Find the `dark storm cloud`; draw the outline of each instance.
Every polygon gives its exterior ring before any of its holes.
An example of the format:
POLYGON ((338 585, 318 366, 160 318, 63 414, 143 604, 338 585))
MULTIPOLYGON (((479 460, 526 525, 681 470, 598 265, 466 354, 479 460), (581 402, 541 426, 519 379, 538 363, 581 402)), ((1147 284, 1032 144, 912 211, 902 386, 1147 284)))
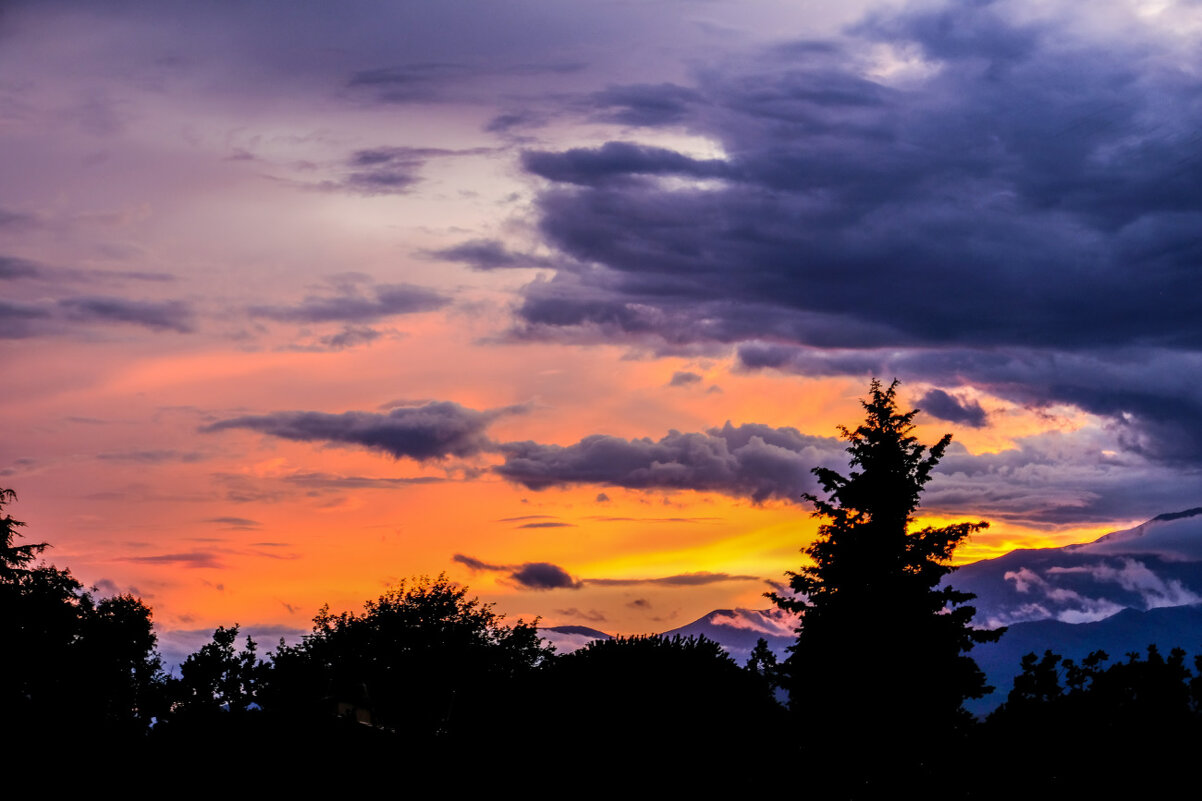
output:
MULTIPOLYGON (((1191 57, 1133 29, 1124 39, 1091 40, 1052 18, 1017 23, 1003 2, 877 13, 843 40, 777 48, 752 59, 699 69, 691 86, 619 86, 581 99, 588 115, 625 114, 628 125, 681 127, 719 143, 724 158, 700 160, 684 153, 625 141, 522 156, 526 171, 552 183, 538 195, 539 226, 546 242, 567 257, 553 277, 525 287, 515 337, 587 341, 621 339, 670 351, 761 339, 775 344, 740 349, 745 367, 775 366, 773 348, 809 346, 838 352, 789 353, 789 369, 809 375, 867 374, 891 358, 883 349, 904 349, 910 378, 953 387, 969 385, 1038 404, 1069 403, 1110 418, 1125 432, 1124 446, 1153 458, 1202 462, 1201 399, 1192 382, 1179 380, 1202 348, 1202 293, 1196 292, 1202 257, 1202 88, 1190 71, 1191 57), (866 43, 926 61, 922 70, 892 78, 875 78, 866 59, 866 43), (1140 359, 1178 370, 1151 374, 1140 359)), ((931 407, 968 424, 981 420, 973 409, 956 411, 937 397, 931 407)))
POLYGON ((645 438, 632 440, 606 435, 592 435, 568 447, 530 442, 508 442, 498 446, 506 461, 494 469, 504 477, 532 489, 579 484, 597 484, 637 489, 668 489, 710 491, 748 497, 758 502, 774 499, 798 501, 802 493, 815 490, 816 484, 810 472, 814 466, 837 463, 843 446, 835 439, 805 435, 792 428, 775 428, 757 424, 727 425, 696 434, 673 431, 658 441, 645 438))
POLYGON ((1180 466, 1197 465, 1202 459, 1202 431, 1195 422, 1202 416, 1202 387, 1189 378, 1202 370, 1202 354, 1178 349, 1132 348, 1069 352, 1017 348, 973 349, 897 349, 824 351, 819 349, 764 343, 747 343, 738 348, 738 360, 745 369, 772 369, 808 375, 860 374, 897 376, 903 380, 925 380, 945 384, 969 384, 998 397, 1035 409, 1066 403, 1109 419, 1122 447, 1154 460, 1180 466))
POLYGON ((252 315, 285 322, 314 323, 337 321, 354 322, 368 322, 392 315, 418 313, 440 309, 449 304, 450 299, 432 289, 408 284, 375 285, 365 293, 353 292, 324 296, 308 296, 299 304, 292 306, 253 306, 249 310, 252 315))
POLYGON ((625 142, 609 142, 596 149, 579 148, 561 152, 528 151, 522 154, 522 164, 527 171, 553 181, 584 186, 594 186, 634 176, 677 175, 699 178, 722 178, 731 175, 730 165, 720 160, 697 160, 668 149, 642 146, 625 142))
POLYGON ((194 313, 189 305, 181 301, 140 301, 114 297, 95 296, 69 298, 58 301, 58 306, 73 320, 91 323, 104 323, 113 322, 135 324, 157 331, 174 331, 180 333, 188 333, 194 330, 194 313))
POLYGON ((1155 466, 1137 457, 1107 451, 1107 443, 1094 436, 1067 437, 1056 433, 1025 439, 1018 447, 995 453, 971 454, 954 441, 924 492, 923 509, 950 516, 1008 522, 1038 528, 1099 524, 1126 517, 1158 514, 1158 510, 1178 508, 1197 499, 1197 472, 1183 475, 1179 470, 1155 466), (1131 492, 1132 485, 1140 489, 1134 498, 1131 492))
POLYGON ((518 406, 479 412, 452 402, 433 402, 423 406, 396 408, 386 414, 356 411, 335 414, 307 411, 278 412, 234 418, 202 427, 201 432, 215 432, 231 429, 247 429, 290 440, 360 446, 386 453, 398 459, 404 457, 421 461, 472 456, 495 447, 485 433, 488 426, 500 415, 519 411, 518 406))
POLYGON ((973 427, 979 428, 984 426, 986 422, 986 413, 976 400, 961 400, 940 389, 932 389, 916 402, 918 407, 924 412, 942 420, 960 423, 973 427))

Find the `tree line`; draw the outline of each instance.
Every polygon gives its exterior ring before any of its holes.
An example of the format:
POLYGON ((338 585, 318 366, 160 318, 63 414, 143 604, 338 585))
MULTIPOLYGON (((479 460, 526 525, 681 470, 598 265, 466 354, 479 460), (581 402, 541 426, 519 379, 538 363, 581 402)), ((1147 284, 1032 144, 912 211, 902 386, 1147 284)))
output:
POLYGON ((231 760, 244 768, 312 776, 315 756, 361 778, 399 769, 479 778, 502 786, 527 780, 531 771, 566 782, 639 770, 666 788, 810 791, 816 798, 879 798, 918 788, 946 797, 983 798, 1115 789, 1127 781, 1157 782, 1184 775, 1202 736, 1202 656, 1191 671, 1180 648, 1165 656, 1155 647, 1112 664, 1100 651, 1077 663, 1050 652, 1024 657, 1007 700, 983 722, 964 711, 964 701, 993 691, 971 656, 973 646, 1005 635, 972 626, 972 596, 947 586, 954 549, 985 522, 913 529, 921 493, 951 438, 926 448, 913 437, 914 411, 899 410, 895 388, 872 381, 859 427, 843 430, 851 471, 814 470, 824 494, 806 496, 823 523, 801 569, 789 574, 790 592, 768 594, 773 603, 798 615, 797 641, 779 662, 762 639, 744 666, 707 638, 617 637, 559 655, 539 638, 536 621, 512 623, 445 576, 402 581, 354 612, 319 611, 302 641, 264 651, 237 626, 221 627, 171 675, 163 669, 149 607, 131 594, 99 599, 66 570, 38 561, 47 543, 17 544, 23 524, 3 512, 16 494, 0 488, 0 688, 5 728, 42 754, 67 731, 87 731, 110 766, 135 755, 168 771, 209 759, 231 760), (1122 764, 1098 765, 1095 754, 1114 747, 1122 750, 1122 764))

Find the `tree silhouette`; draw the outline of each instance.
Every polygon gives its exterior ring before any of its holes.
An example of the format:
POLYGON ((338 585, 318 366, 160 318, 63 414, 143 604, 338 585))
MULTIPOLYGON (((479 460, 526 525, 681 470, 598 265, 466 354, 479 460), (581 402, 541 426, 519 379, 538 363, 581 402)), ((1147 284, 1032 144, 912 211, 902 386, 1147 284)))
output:
MULTIPOLYGON (((1148 786, 1184 786, 1195 779, 1195 758, 1202 740, 1202 711, 1192 690, 1198 680, 1185 665, 1186 651, 1174 647, 1166 658, 1153 643, 1145 656, 1129 652, 1125 661, 1108 665, 1105 651, 1094 651, 1078 663, 1047 650, 1041 658, 1032 653, 1025 655, 1006 702, 989 716, 982 738, 981 749, 1022 767, 991 783, 995 796, 1011 798, 1038 786, 1049 795, 1109 797, 1147 791, 1148 786), (1098 748, 1108 749, 1108 769, 1099 769, 1098 748)), ((1202 655, 1194 663, 1202 676, 1202 655)))
MULTIPOLYGON (((157 710, 160 697, 161 669, 149 608, 131 594, 98 600, 67 570, 32 562, 47 544, 13 545, 13 538, 24 523, 4 514, 0 519, 0 637, 5 656, 0 660, 0 700, 8 723, 28 737, 57 735, 70 726, 111 735, 143 734, 157 710)), ((16 498, 12 490, 0 488, 0 507, 16 498)))
POLYGON ((21 575, 28 572, 27 567, 39 553, 49 546, 45 543, 14 545, 14 537, 21 536, 17 529, 26 525, 24 522, 16 520, 3 512, 4 505, 16 501, 16 493, 13 489, 0 488, 0 582, 13 582, 21 575))
POLYGON ((977 643, 995 640, 1003 633, 972 628, 971 595, 940 584, 953 567, 948 563, 957 544, 988 524, 981 522, 910 530, 922 491, 952 438, 948 434, 928 450, 912 434, 915 411, 898 410, 895 381, 886 389, 874 378, 864 405, 866 420, 853 431, 840 426, 853 469, 846 477, 825 467, 813 469, 826 496, 804 495, 824 521, 816 540, 804 551, 812 562, 789 574, 794 597, 768 593, 776 604, 801 616, 798 639, 779 671, 806 746, 834 769, 828 786, 853 795, 860 784, 884 781, 888 773, 904 764, 910 773, 933 769, 931 738, 947 738, 971 720, 961 703, 989 692, 984 675, 967 653, 977 643))
POLYGON ((235 649, 240 627, 235 625, 229 628, 219 627, 215 630, 212 640, 187 657, 180 667, 180 678, 168 682, 174 715, 183 717, 212 714, 225 711, 236 714, 247 711, 257 700, 258 693, 266 672, 266 666, 257 656, 257 645, 248 635, 244 649, 240 653, 235 649))
POLYGON ((640 791, 659 786, 648 782, 647 775, 664 775, 673 791, 707 785, 728 774, 760 787, 760 766, 775 765, 784 713, 761 674, 739 666, 719 644, 707 638, 651 635, 595 640, 575 652, 556 657, 540 672, 534 731, 525 732, 524 737, 537 743, 546 763, 578 765, 583 757, 602 765, 620 762, 629 771, 647 770, 639 782, 640 791), (722 763, 697 766, 697 776, 686 776, 683 769, 710 753, 722 763))
POLYGON ((438 738, 453 739, 458 732, 485 725, 516 679, 553 654, 541 644, 534 624, 504 625, 492 606, 467 597, 467 589, 442 576, 401 582, 365 605, 363 612, 334 615, 324 606, 315 618, 313 632, 295 647, 281 646, 273 655, 273 670, 263 704, 266 709, 306 710, 309 715, 326 716, 338 713, 396 732, 421 744, 438 738))

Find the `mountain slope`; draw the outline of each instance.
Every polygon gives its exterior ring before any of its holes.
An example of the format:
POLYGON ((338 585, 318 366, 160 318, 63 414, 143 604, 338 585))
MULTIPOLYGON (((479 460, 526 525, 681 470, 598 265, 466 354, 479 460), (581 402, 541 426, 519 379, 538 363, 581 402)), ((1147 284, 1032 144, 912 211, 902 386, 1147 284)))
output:
POLYGON ((1048 650, 1078 662, 1092 651, 1104 650, 1112 662, 1125 660, 1128 653, 1135 652, 1145 655, 1148 644, 1156 644, 1165 655, 1174 647, 1180 647, 1192 654, 1202 653, 1202 604, 1147 610, 1125 609, 1110 617, 1096 622, 1072 624, 1050 619, 1016 624, 997 642, 977 646, 971 654, 996 689, 990 696, 966 703, 966 707, 977 715, 986 714, 1004 701, 1020 668, 1021 658, 1026 652, 1041 655, 1048 650))
POLYGON ((793 615, 780 609, 754 610, 738 608, 736 609, 716 610, 689 624, 663 633, 664 636, 703 636, 720 644, 741 664, 745 662, 759 639, 763 637, 779 659, 787 655, 785 650, 795 642, 797 621, 793 615))
POLYGON ((1202 603, 1202 507, 1181 512, 1162 515, 1134 528, 1112 533, 1089 543, 1058 548, 1017 550, 1000 557, 966 565, 953 572, 948 581, 953 587, 976 594, 977 624, 992 627, 1049 618, 1067 623, 1085 623, 1104 619, 1124 609, 1146 610, 1202 603))

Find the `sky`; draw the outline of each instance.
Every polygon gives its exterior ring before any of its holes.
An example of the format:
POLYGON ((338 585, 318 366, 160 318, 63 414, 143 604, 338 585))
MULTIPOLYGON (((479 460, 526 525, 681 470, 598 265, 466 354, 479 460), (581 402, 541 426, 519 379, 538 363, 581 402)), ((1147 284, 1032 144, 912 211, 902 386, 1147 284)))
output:
POLYGON ((961 561, 1084 540, 1200 503, 1202 383, 1202 2, 771 2, 767 0, 469 0, 330 3, 11 0, 0 7, 0 485, 18 492, 11 512, 52 561, 104 593, 134 592, 152 606, 159 630, 181 636, 235 623, 287 634, 305 630, 320 605, 353 610, 400 578, 446 573, 510 616, 629 633, 669 630, 717 608, 761 608, 818 529, 801 495, 817 490, 812 467, 847 468, 838 425, 857 425, 870 379, 894 380, 924 442, 955 438, 925 494, 921 522, 990 521, 956 556, 961 561))

